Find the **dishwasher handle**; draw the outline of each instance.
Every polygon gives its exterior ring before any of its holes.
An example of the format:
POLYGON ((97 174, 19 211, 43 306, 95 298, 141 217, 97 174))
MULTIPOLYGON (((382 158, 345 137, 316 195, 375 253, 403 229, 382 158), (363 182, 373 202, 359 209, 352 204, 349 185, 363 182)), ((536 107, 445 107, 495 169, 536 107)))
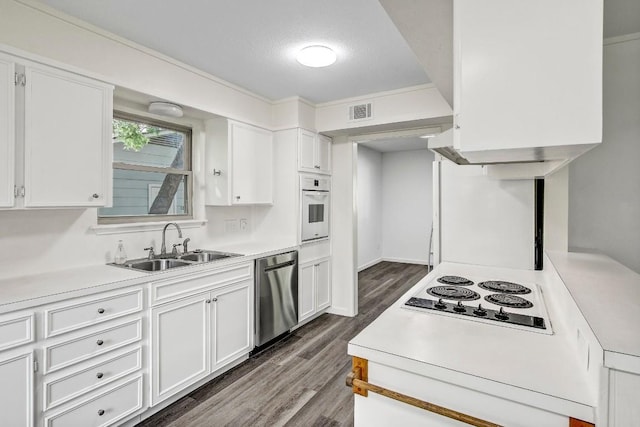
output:
POLYGON ((297 262, 296 260, 292 260, 287 262, 286 262, 266 267, 265 267, 263 271, 266 272, 272 271, 277 269, 284 268, 290 266, 294 266, 297 262))

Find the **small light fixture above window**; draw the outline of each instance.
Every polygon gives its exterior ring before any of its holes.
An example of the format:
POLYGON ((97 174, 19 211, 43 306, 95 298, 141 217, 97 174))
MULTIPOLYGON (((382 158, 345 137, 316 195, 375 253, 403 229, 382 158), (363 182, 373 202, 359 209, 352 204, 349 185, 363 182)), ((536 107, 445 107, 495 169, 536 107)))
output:
POLYGON ((319 67, 325 67, 331 65, 336 62, 337 56, 335 52, 328 47, 320 45, 314 45, 303 48, 298 54, 296 58, 299 63, 306 66, 318 68, 319 67))
POLYGON ((151 102, 148 107, 148 112, 154 114, 170 117, 183 117, 183 110, 181 106, 174 104, 166 102, 151 102))

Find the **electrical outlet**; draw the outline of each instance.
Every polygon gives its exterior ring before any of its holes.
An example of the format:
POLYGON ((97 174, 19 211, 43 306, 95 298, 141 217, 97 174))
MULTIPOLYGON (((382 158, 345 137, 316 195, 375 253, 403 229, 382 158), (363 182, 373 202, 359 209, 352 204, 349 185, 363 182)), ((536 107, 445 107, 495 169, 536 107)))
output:
POLYGON ((239 220, 239 224, 241 232, 242 231, 246 231, 248 228, 248 220, 243 218, 239 220))

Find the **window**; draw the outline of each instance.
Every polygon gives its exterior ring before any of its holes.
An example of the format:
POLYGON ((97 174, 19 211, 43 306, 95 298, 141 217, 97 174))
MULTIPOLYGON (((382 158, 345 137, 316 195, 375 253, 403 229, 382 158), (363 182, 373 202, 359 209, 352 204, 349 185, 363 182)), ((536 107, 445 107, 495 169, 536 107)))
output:
POLYGON ((186 219, 192 218, 191 196, 192 192, 191 149, 191 130, 175 125, 116 112, 113 121, 113 206, 109 208, 99 208, 97 221, 101 224, 186 219))

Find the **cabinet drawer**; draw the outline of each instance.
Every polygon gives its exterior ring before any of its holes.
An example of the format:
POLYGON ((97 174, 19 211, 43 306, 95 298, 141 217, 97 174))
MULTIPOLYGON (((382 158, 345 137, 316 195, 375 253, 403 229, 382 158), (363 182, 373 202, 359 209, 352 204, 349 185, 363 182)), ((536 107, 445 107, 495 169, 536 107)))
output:
POLYGON ((72 426, 99 427, 111 425, 142 408, 142 376, 138 376, 106 391, 65 411, 51 415, 45 416, 45 426, 50 427, 67 427, 72 426))
POLYGON ((152 284, 151 297, 151 305, 169 300, 190 293, 194 293, 201 290, 205 290, 218 285, 224 285, 252 278, 252 263, 248 263, 230 267, 223 270, 219 270, 182 276, 181 277, 163 281, 157 281, 152 284))
POLYGON ((0 316, 0 351, 26 344, 34 341, 34 313, 27 313, 20 315, 12 315, 0 316))
POLYGON ((142 289, 135 290, 108 296, 96 298, 78 303, 52 308, 45 311, 45 336, 48 337, 54 336, 71 331, 133 313, 138 312, 142 310, 142 289))
POLYGON ((44 347, 45 361, 45 372, 52 372, 73 364, 107 352, 109 351, 140 340, 141 338, 141 319, 137 319, 126 323, 56 344, 44 347))
POLYGON ((44 409, 47 410, 88 392, 98 387, 109 384, 129 374, 141 369, 141 347, 138 347, 125 353, 122 353, 80 371, 53 380, 45 377, 43 386, 44 392, 44 409))

